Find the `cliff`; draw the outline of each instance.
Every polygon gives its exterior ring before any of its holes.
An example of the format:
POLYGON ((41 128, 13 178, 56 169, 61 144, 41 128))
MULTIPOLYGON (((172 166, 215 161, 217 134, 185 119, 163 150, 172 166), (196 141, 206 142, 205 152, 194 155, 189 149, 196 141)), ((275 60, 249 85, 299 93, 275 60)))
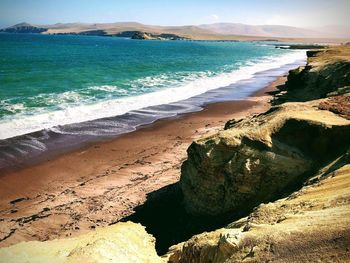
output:
MULTIPOLYGON (((219 229, 213 232, 205 233, 193 237, 188 241, 172 247, 167 257, 169 263, 195 263, 268 262, 348 262, 349 257, 350 237, 350 165, 348 164, 334 170, 329 166, 317 177, 312 180, 300 190, 287 197, 272 203, 262 204, 255 209, 249 216, 232 223, 225 228, 219 229)), ((349 153, 347 159, 342 161, 350 163, 349 153)))
POLYGON ((185 208, 189 213, 204 216, 215 216, 238 212, 244 210, 249 210, 262 202, 267 202, 292 191, 306 178, 311 176, 328 163, 333 161, 346 152, 350 145, 350 121, 334 113, 319 108, 328 100, 317 100, 303 103, 286 103, 272 109, 264 114, 236 122, 224 130, 212 136, 198 140, 191 145, 188 150, 188 159, 183 163, 180 184, 183 192, 185 208))
POLYGON ((169 262, 315 262, 345 262, 350 256, 350 216, 350 96, 348 92, 350 68, 349 59, 350 46, 342 46, 321 50, 308 52, 308 64, 290 72, 287 83, 276 96, 274 102, 275 106, 266 113, 242 120, 231 120, 225 126, 225 130, 192 143, 188 150, 188 159, 183 163, 180 183, 184 197, 184 206, 189 213, 206 218, 232 217, 243 211, 249 211, 256 207, 249 216, 230 224, 226 228, 195 236, 188 241, 171 248, 167 256, 169 262))
MULTIPOLYGON (((144 32, 136 31, 131 36, 132 39, 149 40, 182 40, 187 39, 189 38, 179 36, 175 34, 171 34, 167 33, 157 34, 144 32)), ((121 34, 128 33, 126 32, 122 32, 121 34)))
POLYGON ((308 58, 308 64, 304 67, 300 67, 289 72, 288 80, 285 86, 281 88, 281 92, 276 97, 273 103, 278 104, 289 101, 306 101, 314 99, 324 98, 330 96, 339 95, 350 92, 350 49, 349 45, 320 50, 311 50, 307 52, 308 58))
POLYGON ((237 211, 248 210, 261 202, 269 201, 293 190, 306 178, 311 176, 321 168, 345 152, 350 145, 350 123, 348 119, 349 101, 349 94, 337 95, 344 93, 350 82, 350 45, 322 50, 308 52, 308 64, 290 72, 287 83, 276 96, 276 106, 266 113, 243 120, 232 120, 227 123, 224 130, 212 136, 193 142, 188 151, 188 159, 183 163, 180 183, 184 196, 184 205, 189 213, 208 216, 215 216, 237 211), (282 98, 288 101, 306 101, 278 104, 282 98), (337 94, 327 99, 308 100, 337 94))
POLYGON ((42 262, 53 262, 57 263, 64 262, 80 263, 97 262, 108 262, 153 263, 162 262, 157 255, 154 246, 154 238, 146 233, 145 229, 141 225, 128 222, 126 223, 120 223, 100 229, 78 237, 44 242, 33 241, 20 243, 7 248, 0 248, 0 262, 3 263, 33 262, 37 263, 42 262))

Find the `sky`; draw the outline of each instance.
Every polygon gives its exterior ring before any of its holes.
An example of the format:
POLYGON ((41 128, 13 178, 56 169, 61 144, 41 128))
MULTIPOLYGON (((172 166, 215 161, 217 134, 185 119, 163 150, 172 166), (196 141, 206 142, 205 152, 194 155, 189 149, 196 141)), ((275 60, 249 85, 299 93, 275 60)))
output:
POLYGON ((133 21, 153 25, 193 25, 222 22, 228 22, 258 25, 266 24, 295 26, 308 28, 331 25, 339 25, 350 26, 350 0, 246 0, 240 1, 230 0, 117 0, 0 0, 0 28, 23 22, 38 24, 48 24, 74 22, 96 23, 133 21))

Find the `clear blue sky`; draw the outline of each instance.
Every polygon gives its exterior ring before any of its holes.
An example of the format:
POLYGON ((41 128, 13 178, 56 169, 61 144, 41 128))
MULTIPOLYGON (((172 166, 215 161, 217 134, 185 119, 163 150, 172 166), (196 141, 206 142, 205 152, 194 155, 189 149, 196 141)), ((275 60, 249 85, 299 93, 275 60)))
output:
POLYGON ((164 0, 42 0, 0 0, 0 27, 8 26, 21 22, 27 22, 37 24, 51 24, 59 22, 94 22, 99 23, 106 22, 135 21, 147 24, 172 25, 198 24, 220 22, 232 22, 252 24, 278 24, 305 27, 310 27, 328 25, 350 25, 350 0, 245 0, 241 1, 231 0, 176 0, 170 1, 164 0))

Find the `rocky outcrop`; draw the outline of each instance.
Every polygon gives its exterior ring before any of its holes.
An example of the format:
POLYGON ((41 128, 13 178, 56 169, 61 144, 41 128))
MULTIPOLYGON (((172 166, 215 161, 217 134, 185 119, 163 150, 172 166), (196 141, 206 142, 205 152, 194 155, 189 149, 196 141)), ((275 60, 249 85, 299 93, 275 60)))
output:
POLYGON ((142 32, 138 31, 134 33, 131 37, 131 39, 149 40, 155 39, 155 37, 150 33, 142 32))
POLYGON ((184 204, 187 211, 191 214, 209 216, 216 216, 250 209, 263 202, 267 202, 290 192, 326 163, 330 162, 344 153, 350 145, 350 121, 332 112, 319 109, 327 100, 316 100, 303 103, 287 103, 273 108, 264 114, 232 123, 227 129, 209 137, 201 139, 192 143, 188 150, 188 159, 183 163, 180 183, 184 197, 184 204))
POLYGON ((262 204, 255 209, 249 216, 236 221, 224 228, 211 232, 198 235, 183 243, 171 247, 166 257, 169 263, 193 263, 270 262, 347 262, 350 257, 350 164, 343 165, 350 162, 349 153, 322 169, 319 174, 300 190, 285 198, 272 203, 262 204))
POLYGON ((107 33, 103 30, 89 30, 87 31, 78 32, 62 33, 56 33, 52 35, 77 35, 94 36, 107 36, 107 33))
POLYGON ((6 263, 37 262, 54 262, 58 263, 63 262, 81 263, 92 262, 96 263, 101 262, 106 262, 155 263, 163 261, 157 255, 154 246, 154 238, 146 233, 145 229, 141 225, 128 222, 126 223, 119 223, 108 227, 102 228, 84 235, 74 238, 70 238, 43 242, 33 241, 20 243, 7 248, 0 248, 0 262, 6 263))
POLYGON ((44 28, 31 25, 27 23, 21 23, 10 27, 3 29, 0 30, 0 32, 11 33, 41 33, 47 31, 47 28, 44 28))
POLYGON ((322 50, 311 50, 307 52, 308 60, 308 64, 304 67, 300 67, 289 72, 288 80, 285 86, 281 88, 281 92, 276 97, 273 103, 278 104, 290 101, 305 101, 322 98, 330 96, 339 95, 346 93, 350 91, 350 46, 344 45, 345 46, 334 47, 322 50))
POLYGON ((296 50, 303 49, 308 50, 319 49, 323 49, 327 47, 323 45, 311 44, 293 44, 289 45, 281 44, 275 44, 275 48, 284 49, 298 49, 296 50))
POLYGON ((203 217, 219 218, 234 216, 236 212, 254 210, 250 215, 232 223, 222 229, 194 236, 190 240, 172 247, 166 257, 169 263, 208 262, 215 263, 226 262, 346 262, 350 257, 350 167, 350 96, 348 92, 350 71, 350 49, 347 45, 323 50, 308 51, 308 64, 289 73, 287 85, 281 88, 274 101, 275 106, 265 113, 242 120, 232 120, 226 123, 224 131, 194 142, 188 149, 188 159, 183 163, 180 183, 184 198, 184 204, 187 212, 203 217), (276 202, 268 203, 279 198, 276 202))
POLYGON ((308 177, 324 165, 340 155, 350 146, 349 94, 340 95, 318 100, 308 101, 311 97, 316 99, 342 93, 350 83, 350 46, 341 46, 324 50, 310 51, 307 66, 292 70, 289 75, 285 90, 278 97, 278 104, 269 111, 263 114, 242 120, 232 120, 227 123, 224 130, 212 136, 195 141, 188 149, 188 159, 183 163, 180 184, 183 192, 185 209, 191 214, 205 216, 214 216, 230 214, 240 211, 247 211, 262 202, 270 201, 283 195, 293 190, 308 177), (308 102, 290 102, 279 105, 281 98, 290 101, 306 101, 308 102))
POLYGON ((79 33, 79 35, 85 35, 100 36, 104 36, 108 34, 103 30, 90 30, 88 31, 84 31, 79 33))
POLYGON ((136 33, 140 31, 121 31, 123 32, 119 32, 113 35, 113 36, 117 37, 121 37, 130 38, 136 34, 136 33))
POLYGON ((159 34, 148 33, 146 32, 136 31, 131 35, 131 39, 150 40, 182 40, 187 38, 179 36, 178 35, 165 33, 159 34))

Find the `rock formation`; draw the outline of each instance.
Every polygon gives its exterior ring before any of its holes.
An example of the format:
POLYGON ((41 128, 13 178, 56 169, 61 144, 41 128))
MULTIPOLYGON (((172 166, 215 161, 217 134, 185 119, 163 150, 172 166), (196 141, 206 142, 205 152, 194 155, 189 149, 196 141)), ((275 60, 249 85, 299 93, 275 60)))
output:
MULTIPOLYGON (((136 31, 131 35, 131 39, 150 40, 181 40, 186 39, 185 37, 181 37, 175 34, 164 33, 160 34, 148 33, 146 32, 136 31)), ((124 32, 120 32, 121 36, 122 36, 126 34, 124 32)), ((130 32, 126 32, 127 35, 130 32)))
POLYGON ((194 263, 269 262, 348 262, 350 254, 350 164, 345 165, 335 171, 331 168, 350 162, 349 153, 346 158, 330 165, 299 191, 285 198, 272 203, 262 204, 255 209, 249 216, 241 219, 219 230, 194 236, 190 240, 172 247, 166 257, 169 263, 194 263))
POLYGON ((129 222, 125 223, 121 223, 96 230, 75 238, 71 238, 41 242, 36 241, 24 242, 14 245, 8 248, 0 248, 0 263, 39 262, 53 262, 57 263, 64 262, 80 263, 97 262, 108 262, 153 263, 162 262, 156 253, 154 246, 154 238, 146 233, 145 229, 141 225, 129 222))
MULTIPOLYGON (((250 209, 262 202, 267 202, 288 193, 326 164, 343 154, 350 145, 350 121, 343 117, 346 111, 339 115, 339 109, 324 106, 330 104, 330 100, 343 110, 349 107, 349 95, 345 95, 323 100, 317 100, 300 103, 287 103, 276 106, 266 113, 243 120, 231 121, 225 125, 227 129, 207 138, 201 139, 192 143, 188 150, 188 159, 183 163, 180 184, 183 192, 185 209, 191 214, 207 216, 215 216, 250 209)), ((285 98, 305 100, 310 97, 324 97, 328 94, 336 93, 350 82, 350 64, 349 47, 341 47, 318 52, 316 56, 311 56, 306 67, 291 71, 287 84, 285 98)))
POLYGON ((285 86, 281 88, 281 93, 277 95, 273 103, 278 104, 289 101, 305 101, 343 94, 350 92, 350 49, 348 45, 320 50, 311 50, 307 52, 308 58, 308 64, 304 67, 300 67, 289 72, 288 80, 285 86))
POLYGON ((225 228, 192 237, 189 241, 173 246, 167 256, 168 262, 174 263, 203 262, 347 262, 350 256, 350 96, 348 92, 350 71, 350 47, 344 46, 308 52, 308 64, 290 72, 287 83, 281 90, 274 101, 275 106, 266 113, 242 120, 231 120, 225 126, 225 130, 206 138, 201 139, 193 143, 188 150, 188 160, 183 164, 180 182, 184 197, 184 205, 189 213, 204 216, 220 217, 232 214, 236 211, 248 210, 258 205, 249 216, 230 224, 225 228), (304 184, 299 192, 294 190, 304 184), (272 203, 267 203, 281 197, 281 199, 272 203))
POLYGON ((306 178, 312 175, 323 166, 337 158, 345 152, 350 145, 350 121, 329 111, 322 110, 318 107, 325 100, 316 100, 303 103, 287 103, 276 107, 264 114, 239 121, 227 129, 207 138, 202 139, 193 143, 188 150, 188 160, 184 162, 182 169, 181 186, 184 196, 184 204, 187 211, 191 214, 210 216, 222 215, 231 212, 250 209, 262 202, 266 202, 290 192, 301 182, 306 178))

